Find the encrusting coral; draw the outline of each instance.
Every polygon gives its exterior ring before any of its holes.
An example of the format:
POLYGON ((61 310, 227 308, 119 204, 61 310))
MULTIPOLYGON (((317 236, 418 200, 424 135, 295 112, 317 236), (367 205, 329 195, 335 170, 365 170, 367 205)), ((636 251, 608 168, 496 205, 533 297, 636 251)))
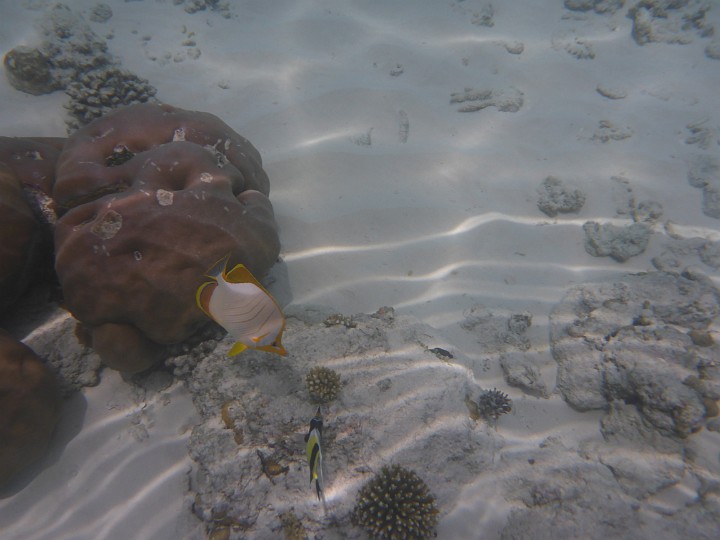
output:
POLYGON ((438 519, 438 511, 434 497, 425 483, 415 472, 398 465, 384 466, 381 471, 360 490, 351 518, 354 525, 362 527, 373 539, 392 540, 409 540, 433 538, 438 519))
POLYGON ((61 403, 59 387, 54 377, 32 350, 0 329, 0 412, 0 486, 6 485, 44 455, 58 419, 61 403))
POLYGON ((91 331, 93 346, 108 366, 131 373, 145 369, 157 360, 161 345, 182 342, 208 320, 195 304, 195 293, 209 267, 229 253, 231 265, 242 263, 257 277, 262 277, 278 257, 279 241, 271 203, 268 198, 269 183, 256 148, 216 117, 206 113, 186 111, 166 105, 144 104, 131 106, 96 120, 69 138, 60 157, 52 195, 60 211, 55 233, 56 269, 68 309, 91 331))
POLYGON ((306 383, 311 399, 318 403, 326 403, 336 398, 341 388, 341 380, 339 374, 335 371, 326 367, 314 367, 306 374, 306 383))

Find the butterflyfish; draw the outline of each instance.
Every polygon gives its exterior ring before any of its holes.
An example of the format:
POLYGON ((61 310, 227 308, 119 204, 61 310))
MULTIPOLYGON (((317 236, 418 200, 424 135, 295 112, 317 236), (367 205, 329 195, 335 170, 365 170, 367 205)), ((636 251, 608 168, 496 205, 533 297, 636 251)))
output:
POLYGON ((223 327, 237 341, 227 354, 236 355, 248 348, 274 353, 284 356, 288 354, 281 341, 285 325, 285 318, 277 302, 244 265, 239 264, 227 272, 228 255, 213 266, 206 275, 213 280, 201 285, 197 290, 196 299, 199 308, 208 316, 223 327))
POLYGON ((310 486, 315 479, 318 500, 324 501, 322 463, 322 453, 321 444, 323 421, 320 407, 318 407, 316 414, 310 422, 309 430, 304 439, 306 443, 306 452, 308 463, 310 470, 310 486))

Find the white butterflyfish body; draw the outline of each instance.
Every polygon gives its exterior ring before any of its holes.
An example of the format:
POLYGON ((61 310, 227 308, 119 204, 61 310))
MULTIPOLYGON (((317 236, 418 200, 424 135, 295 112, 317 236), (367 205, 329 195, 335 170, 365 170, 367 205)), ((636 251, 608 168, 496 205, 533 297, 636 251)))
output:
POLYGON ((210 317, 228 331, 237 341, 228 354, 235 355, 248 348, 271 352, 285 356, 287 352, 282 345, 281 339, 285 326, 285 319, 279 306, 272 296, 268 293, 243 264, 236 265, 230 272, 226 271, 227 257, 212 267, 207 276, 214 280, 200 286, 196 295, 198 306, 210 317))

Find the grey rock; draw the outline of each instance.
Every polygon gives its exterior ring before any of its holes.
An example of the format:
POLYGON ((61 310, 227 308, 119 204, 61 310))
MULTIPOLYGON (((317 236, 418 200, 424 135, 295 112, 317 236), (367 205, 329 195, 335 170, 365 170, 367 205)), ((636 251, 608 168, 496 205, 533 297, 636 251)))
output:
POLYGON ((541 373, 540 366, 542 359, 531 353, 510 352, 503 354, 500 358, 500 364, 506 381, 509 385, 521 388, 529 394, 539 397, 548 397, 548 390, 541 373))
POLYGON ((699 252, 699 256, 703 263, 715 269, 720 269, 720 242, 714 242, 706 241, 699 252))
POLYGON ((627 97, 627 91, 623 89, 616 88, 612 88, 599 84, 596 88, 597 93, 604 97, 612 100, 616 100, 623 99, 627 97))
POLYGON ((644 0, 636 3, 628 12, 628 16, 633 20, 632 36, 639 45, 655 42, 682 44, 690 43, 695 35, 702 37, 712 35, 713 31, 712 25, 706 21, 706 14, 710 9, 710 4, 702 0, 644 0))
POLYGON ((478 342, 482 344, 486 349, 499 352, 516 349, 524 351, 529 349, 531 345, 529 338, 525 335, 533 320, 529 313, 518 313, 505 317, 494 314, 481 305, 476 305, 466 312, 461 327, 473 334, 478 342))
POLYGON ((720 219, 720 162, 713 156, 704 154, 700 154, 692 157, 688 173, 688 180, 691 186, 698 188, 703 189, 703 195, 702 210, 705 215, 716 219, 720 219))
POLYGON ((639 222, 654 223, 661 219, 663 215, 663 208, 662 204, 656 201, 646 200, 648 201, 640 201, 634 209, 633 216, 634 221, 639 222))
POLYGON ((482 110, 489 107, 495 107, 502 112, 518 112, 524 103, 524 93, 514 87, 510 87, 506 89, 496 90, 489 89, 477 90, 470 88, 465 88, 464 92, 451 93, 450 104, 461 103, 462 105, 456 110, 459 112, 474 112, 482 110))
POLYGON ((551 217, 555 217, 559 213, 565 213, 578 212, 584 205, 586 197, 582 191, 568 187, 564 181, 550 175, 543 181, 538 189, 538 207, 542 212, 551 217))
POLYGON ((605 224, 589 221, 582 226, 586 236, 585 249, 589 254, 596 257, 609 256, 621 263, 645 251, 652 232, 649 226, 642 223, 634 223, 630 225, 621 227, 610 224, 605 224))
POLYGON ((18 46, 7 52, 4 58, 4 66, 8 80, 13 87, 20 91, 35 95, 50 93, 58 88, 58 84, 53 78, 48 58, 38 49, 25 46, 18 46))
POLYGON ((612 282, 582 285, 571 290, 551 314, 550 336, 553 356, 558 363, 557 386, 566 401, 579 410, 604 409, 615 399, 634 404, 647 422, 662 432, 684 438, 701 428, 705 420, 704 400, 713 396, 719 376, 715 369, 720 349, 716 343, 708 348, 696 345, 688 334, 691 330, 707 328, 716 321, 720 312, 720 294, 709 279, 695 272, 687 271, 681 274, 655 272, 636 275, 627 275, 612 282), (701 380, 708 384, 690 384, 694 380, 701 380))
POLYGON ((565 0, 564 3, 565 8, 574 11, 588 11, 593 10, 597 13, 612 13, 623 7, 624 3, 624 0, 565 0))
POLYGON ((698 375, 697 355, 693 353, 692 341, 686 334, 669 327, 659 327, 649 328, 634 326, 620 329, 604 349, 604 361, 602 368, 604 393, 607 399, 621 399, 629 403, 635 403, 645 419, 663 432, 685 437, 702 428, 705 412, 702 395, 696 390, 686 385, 685 380, 689 377, 698 375))
POLYGON ((710 43, 705 47, 705 56, 711 59, 720 60, 720 41, 714 41, 710 43))
POLYGON ((113 11, 109 5, 104 3, 99 3, 92 7, 91 9, 89 17, 91 21, 101 23, 107 22, 113 15, 113 11))

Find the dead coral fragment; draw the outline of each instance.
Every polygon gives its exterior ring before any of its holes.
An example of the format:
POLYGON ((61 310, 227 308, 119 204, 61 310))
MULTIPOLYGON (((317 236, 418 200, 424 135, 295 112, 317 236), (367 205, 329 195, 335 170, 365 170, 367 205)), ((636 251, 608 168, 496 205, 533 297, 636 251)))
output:
POLYGON ((486 390, 481 393, 477 401, 477 410, 480 416, 495 423, 501 415, 511 412, 512 408, 512 402, 508 395, 494 388, 491 390, 486 390))
POLYGON ((272 456, 266 456, 259 450, 255 450, 260 460, 263 473, 272 481, 273 477, 285 474, 289 471, 289 467, 283 466, 272 456))
POLYGON ((347 328, 353 328, 357 327, 357 323, 356 323, 351 316, 347 316, 339 314, 333 314, 326 318, 324 321, 325 326, 327 327, 343 325, 347 328))
POLYGON ((303 540, 307 537, 305 529, 301 521, 292 510, 291 510, 279 515, 285 540, 303 540))
POLYGON ((425 539, 434 537, 438 518, 438 511, 434 497, 423 480, 414 472, 397 465, 383 467, 381 471, 360 490, 351 518, 354 525, 361 527, 374 539, 394 540, 407 539, 425 539))
POLYGON ((311 399, 318 403, 326 403, 336 398, 341 388, 341 382, 339 374, 330 368, 322 367, 315 367, 309 371, 306 377, 306 383, 311 399))

